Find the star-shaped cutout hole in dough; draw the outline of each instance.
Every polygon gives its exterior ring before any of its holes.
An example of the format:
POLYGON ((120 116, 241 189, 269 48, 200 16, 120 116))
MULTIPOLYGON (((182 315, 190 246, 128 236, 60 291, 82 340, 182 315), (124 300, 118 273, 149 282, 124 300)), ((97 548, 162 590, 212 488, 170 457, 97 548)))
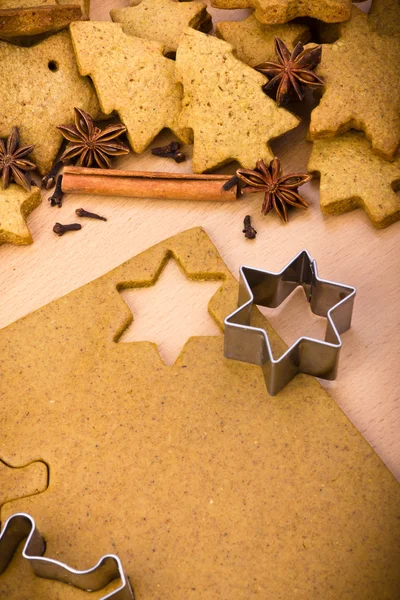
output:
POLYGON ((7 189, 3 190, 0 186, 0 244, 5 243, 10 243, 20 245, 30 244, 33 240, 25 221, 26 216, 41 203, 41 194, 40 189, 33 186, 29 192, 14 184, 10 184, 7 189))
POLYGON ((361 133, 354 132, 335 138, 314 141, 311 157, 308 166, 310 172, 319 172, 321 177, 320 190, 320 202, 322 211, 331 214, 339 214, 359 207, 363 208, 376 227, 385 227, 400 219, 400 197, 393 191, 400 188, 400 157, 393 162, 389 162, 374 154, 368 141, 361 133))
POLYGON ((0 62, 1 66, 0 87, 1 108, 0 113, 0 137, 7 137, 14 126, 18 126, 22 145, 35 144, 31 157, 41 173, 47 172, 51 167, 58 152, 63 139, 61 133, 56 130, 56 125, 74 121, 74 107, 77 106, 95 117, 100 112, 94 89, 89 79, 80 76, 76 63, 70 37, 68 31, 63 31, 32 47, 20 47, 4 42, 0 42, 0 62), (29 65, 29 77, 25 75, 29 65))
POLYGON ((123 298, 133 313, 134 318, 133 322, 123 334, 119 341, 128 342, 151 341, 157 344, 161 357, 168 366, 173 364, 189 338, 193 336, 214 336, 222 333, 206 308, 209 300, 221 285, 221 281, 206 281, 190 280, 179 268, 175 260, 169 260, 162 272, 155 286, 131 289, 125 289, 120 292, 123 298))
POLYGON ((82 75, 90 75, 95 86, 102 110, 107 114, 115 110, 126 127, 129 141, 134 151, 141 154, 158 133, 165 127, 169 128, 184 142, 190 141, 189 132, 182 129, 177 122, 181 110, 182 88, 175 80, 175 67, 174 62, 163 56, 163 46, 157 42, 124 34, 120 23, 104 22, 76 22, 71 24, 70 29, 79 68, 82 75))
POLYGON ((210 16, 206 9, 206 5, 202 2, 177 2, 173 0, 144 0, 139 3, 133 0, 130 7, 110 10, 110 14, 113 21, 121 24, 126 34, 160 42, 164 45, 164 53, 175 52, 178 46, 180 35, 187 26, 205 31, 204 26, 212 25, 210 16))
POLYGON ((325 80, 325 91, 320 103, 311 113, 310 134, 311 139, 340 135, 351 128, 364 131, 367 138, 371 140, 374 150, 388 160, 393 159, 400 142, 400 57, 400 39, 380 35, 374 31, 368 21, 368 16, 358 9, 354 7, 351 20, 340 27, 341 37, 333 45, 323 45, 321 62, 316 71, 325 80))
POLYGON ((240 61, 234 56, 232 46, 224 41, 187 28, 182 35, 176 57, 176 77, 184 86, 183 107, 180 120, 181 126, 192 128, 194 135, 193 167, 194 173, 201 173, 212 169, 232 160, 237 160, 244 168, 253 169, 259 158, 267 164, 275 157, 268 145, 268 141, 278 137, 299 125, 299 119, 283 108, 278 107, 275 101, 264 94, 262 87, 267 81, 264 76, 240 61))

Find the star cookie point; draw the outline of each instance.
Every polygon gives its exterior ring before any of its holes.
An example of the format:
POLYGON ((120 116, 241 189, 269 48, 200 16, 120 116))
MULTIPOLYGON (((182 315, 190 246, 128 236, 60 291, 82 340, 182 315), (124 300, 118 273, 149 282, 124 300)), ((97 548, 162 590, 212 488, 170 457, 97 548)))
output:
POLYGON ((0 188, 0 244, 5 243, 9 243, 19 245, 31 244, 33 242, 31 234, 26 224, 25 218, 41 203, 41 194, 40 189, 33 186, 29 192, 14 184, 10 184, 5 190, 0 188))

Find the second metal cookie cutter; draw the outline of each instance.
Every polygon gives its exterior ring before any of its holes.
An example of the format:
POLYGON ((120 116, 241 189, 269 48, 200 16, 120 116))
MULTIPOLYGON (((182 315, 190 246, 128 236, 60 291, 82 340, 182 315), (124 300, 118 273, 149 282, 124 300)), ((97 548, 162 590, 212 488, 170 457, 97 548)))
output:
POLYGON ((240 267, 240 272, 238 309, 225 318, 225 357, 262 366, 268 392, 274 396, 299 372, 330 380, 336 379, 339 356, 342 343, 339 335, 350 328, 356 288, 318 278, 316 262, 306 250, 302 250, 281 272, 275 273, 245 266, 240 267), (251 313, 253 304, 273 308, 279 306, 297 286, 302 286, 313 313, 327 318, 325 341, 305 337, 299 338, 279 359, 274 359, 267 333, 262 329, 250 326, 251 313))
POLYGON ((57 560, 51 559, 43 556, 45 549, 45 541, 37 529, 33 517, 25 513, 16 513, 9 518, 5 524, 0 536, 0 575, 5 571, 20 543, 26 539, 22 552, 23 558, 28 560, 35 574, 39 577, 59 581, 90 592, 100 590, 116 579, 120 579, 120 584, 117 589, 103 596, 101 600, 134 600, 134 594, 129 581, 124 572, 120 559, 114 554, 104 555, 93 568, 83 571, 76 570, 57 560))

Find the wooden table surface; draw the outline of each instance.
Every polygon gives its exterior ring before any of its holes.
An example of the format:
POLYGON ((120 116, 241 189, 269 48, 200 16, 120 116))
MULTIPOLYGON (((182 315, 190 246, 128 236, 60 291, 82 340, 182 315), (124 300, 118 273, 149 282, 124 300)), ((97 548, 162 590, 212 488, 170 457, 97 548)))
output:
MULTIPOLYGON (((241 264, 278 271, 301 249, 306 248, 317 261, 320 276, 357 286, 352 328, 342 336, 344 342, 338 380, 322 383, 396 476, 400 480, 399 319, 398 300, 400 277, 398 250, 400 222, 383 230, 376 230, 361 209, 340 216, 324 217, 319 208, 317 180, 301 188, 311 207, 307 212, 291 212, 289 225, 282 224, 276 215, 261 216, 259 194, 231 204, 179 201, 142 200, 112 197, 66 196, 62 209, 50 208, 46 198, 27 220, 35 242, 30 246, 0 246, 0 328, 105 273, 119 264, 165 238, 195 226, 203 226, 235 276, 241 264), (80 206, 107 216, 108 222, 84 221, 82 231, 59 237, 51 231, 56 220, 66 223, 76 221, 74 210, 80 206), (241 230, 245 214, 251 214, 259 236, 253 241, 245 240, 241 230)), ((168 364, 173 363, 185 340, 192 335, 214 335, 219 332, 207 311, 207 302, 219 285, 215 282, 188 282, 171 260, 155 287, 124 292, 124 296, 134 314, 134 321, 122 340, 150 340, 158 343, 163 357, 168 364)), ((324 337, 325 320, 311 314, 301 289, 278 309, 264 312, 286 342, 290 343, 301 334, 324 337)), ((305 170, 312 145, 304 139, 305 125, 272 145, 287 171, 305 170)), ((152 157, 148 150, 144 155, 125 157, 114 165, 133 169, 190 172, 190 161, 177 165, 170 160, 152 157)), ((128 2, 114 0, 92 0, 91 19, 106 20, 110 7, 125 6, 128 2)), ((222 11, 211 10, 216 20, 242 17, 247 11, 236 11, 228 16, 222 11)), ((162 132, 153 145, 159 145, 172 139, 170 133, 162 132)), ((224 172, 233 172, 236 165, 229 165, 224 172)))

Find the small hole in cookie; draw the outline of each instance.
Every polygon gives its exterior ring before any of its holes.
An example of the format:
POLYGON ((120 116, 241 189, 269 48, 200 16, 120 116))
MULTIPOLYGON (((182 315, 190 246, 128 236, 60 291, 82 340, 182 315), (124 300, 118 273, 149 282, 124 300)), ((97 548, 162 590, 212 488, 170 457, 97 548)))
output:
POLYGON ((48 69, 53 72, 57 72, 59 68, 58 63, 56 61, 50 60, 48 63, 48 69))

